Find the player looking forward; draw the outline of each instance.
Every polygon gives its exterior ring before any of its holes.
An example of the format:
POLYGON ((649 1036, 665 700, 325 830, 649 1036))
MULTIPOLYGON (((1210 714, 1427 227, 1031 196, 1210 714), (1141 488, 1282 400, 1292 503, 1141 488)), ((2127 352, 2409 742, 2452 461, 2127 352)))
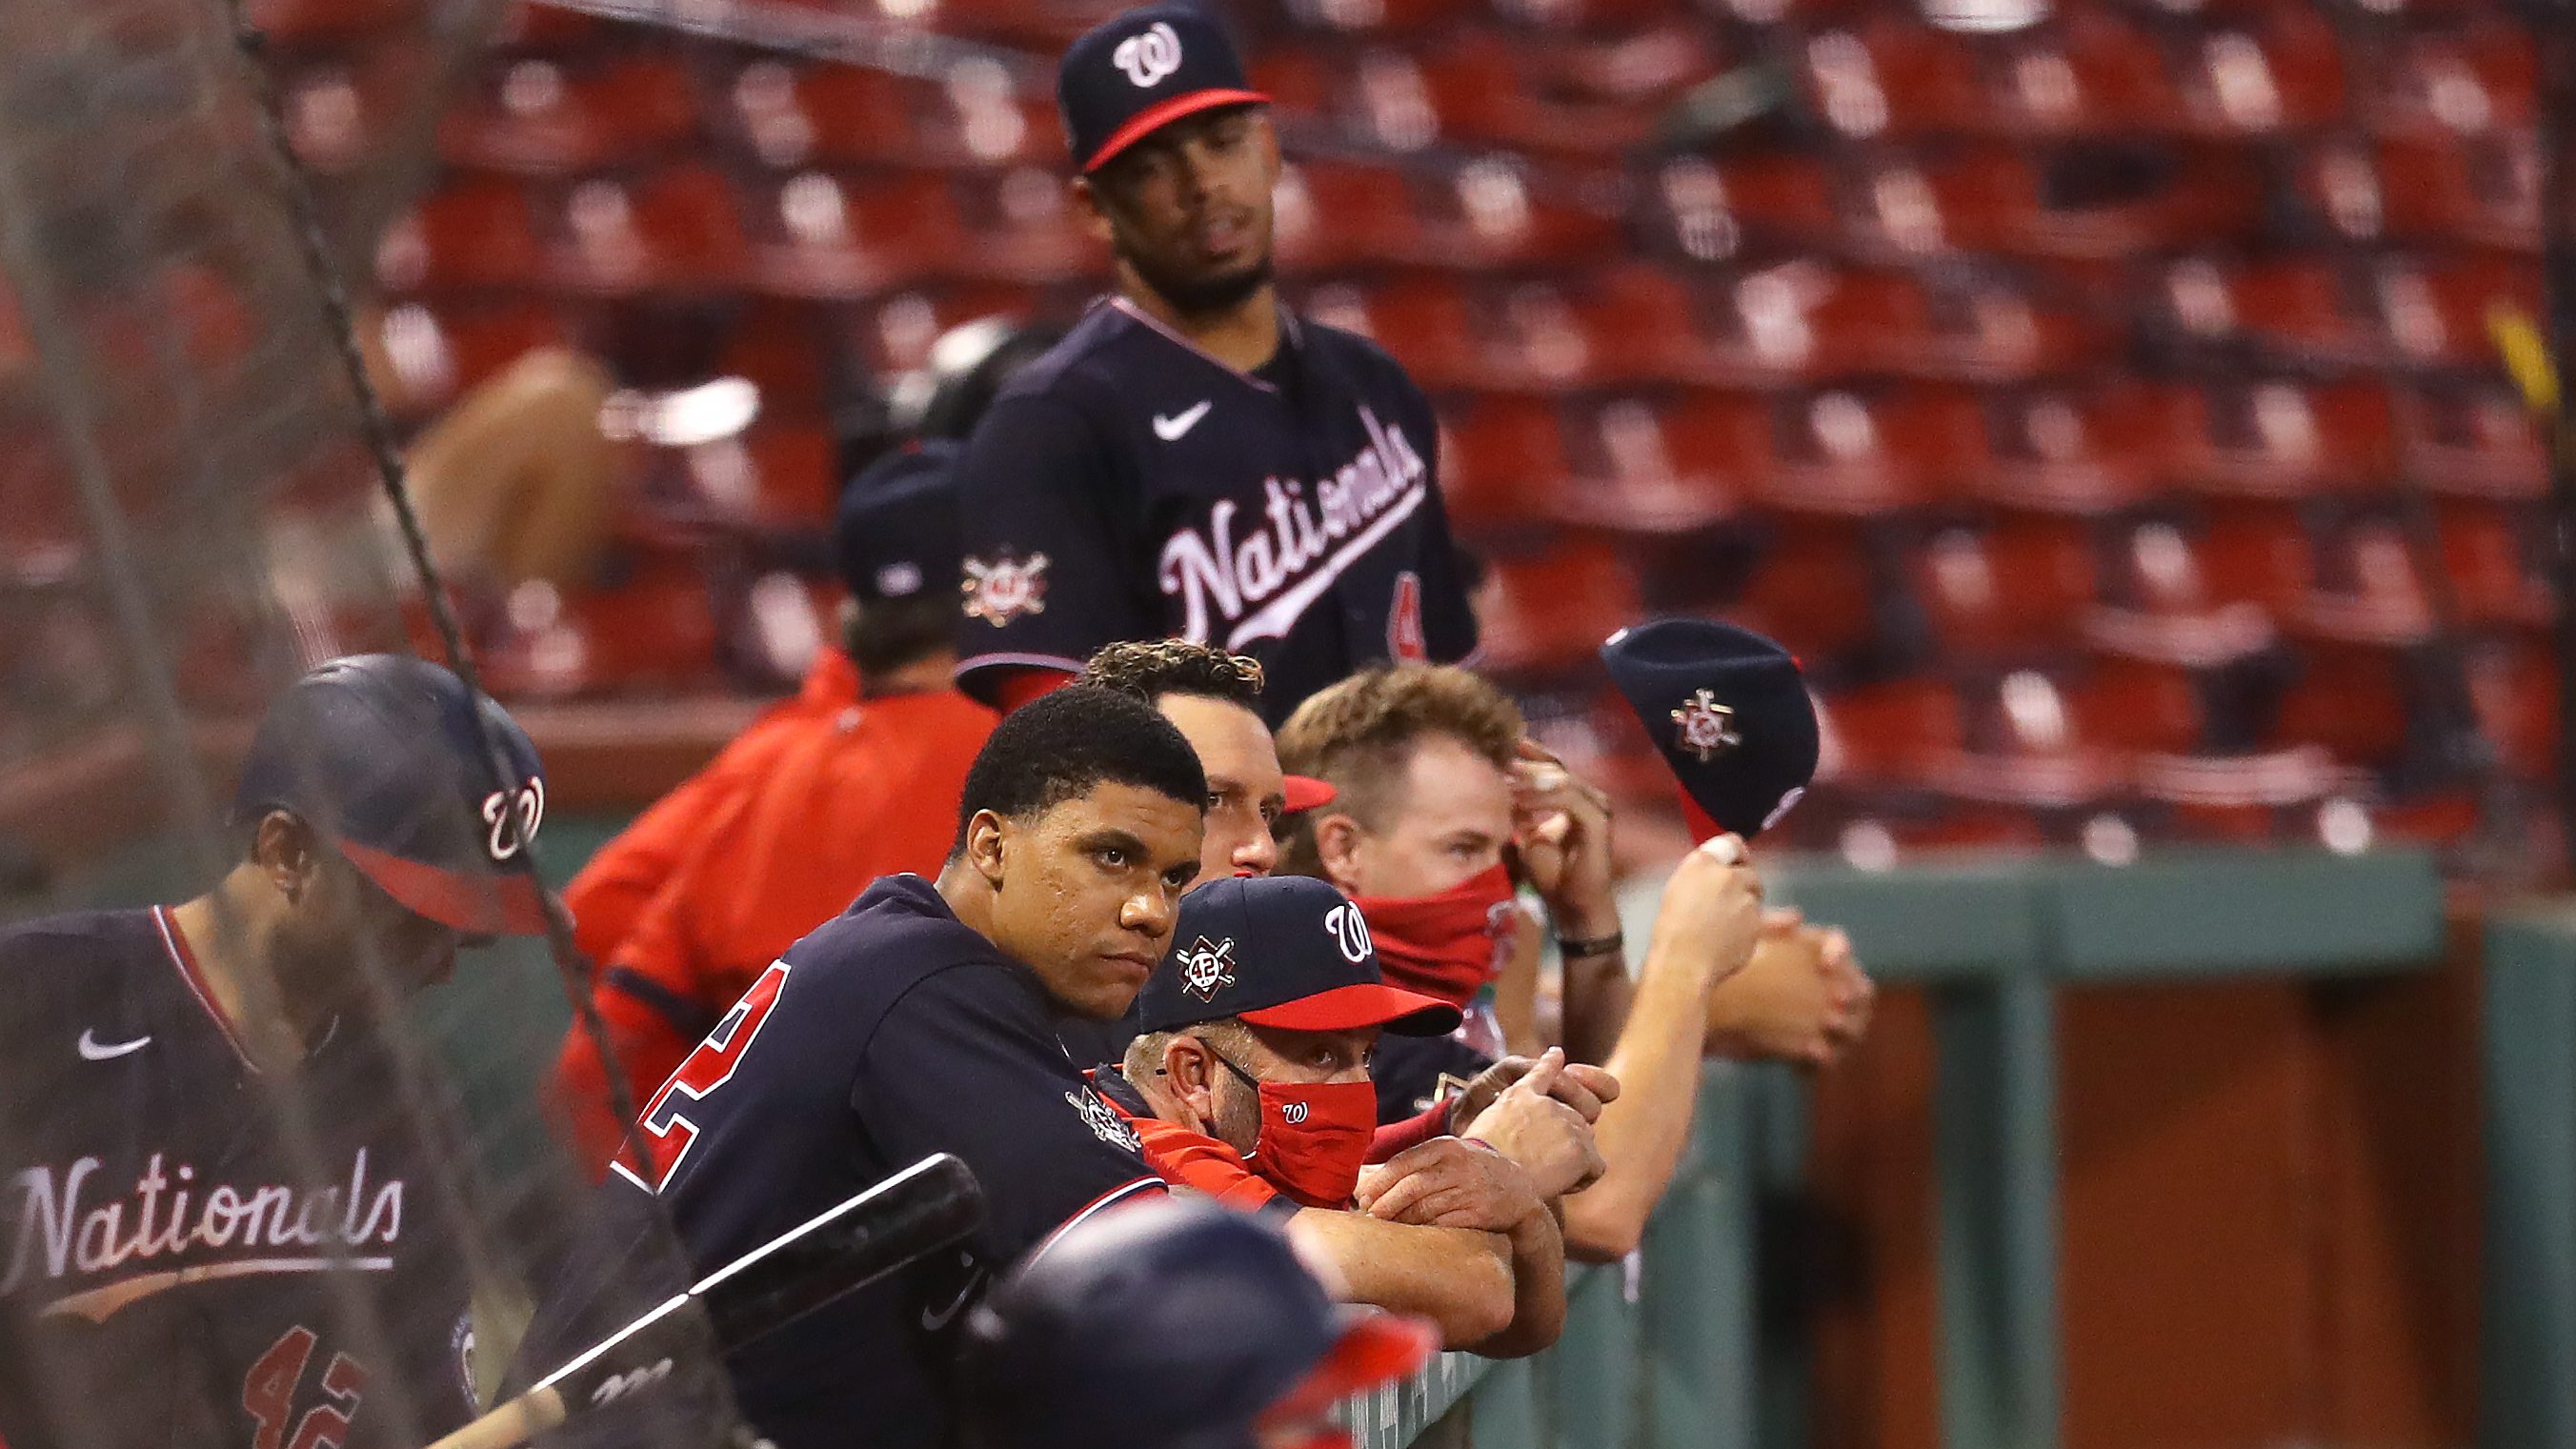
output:
POLYGON ((255 738, 234 803, 237 863, 208 893, 178 905, 58 916, 0 932, 0 1422, 0 1438, 16 1449, 143 1449, 147 1446, 417 1445, 470 1417, 463 1361, 470 1273, 437 1179, 465 1165, 438 1121, 440 1095, 409 1090, 385 1039, 402 998, 447 976, 462 944, 543 930, 543 903, 526 863, 545 797, 535 749, 513 720, 437 664, 373 654, 331 661, 306 674, 274 703, 255 738), (510 787, 495 790, 482 739, 487 730, 507 759, 510 787))
POLYGON ((1267 673, 1264 708, 1274 725, 1308 695, 1362 666, 1391 658, 1454 661, 1472 652, 1477 636, 1437 487, 1436 424, 1424 396, 1390 357, 1367 341, 1298 316, 1280 304, 1272 278, 1273 187, 1281 175, 1278 138, 1224 33, 1198 10, 1155 5, 1121 14, 1074 41, 1059 64, 1058 95, 1071 143, 1076 203, 1114 254, 1116 292, 1004 390, 970 440, 959 478, 965 526, 958 678, 968 693, 1011 706, 1059 683, 1105 642, 1175 635, 1257 658, 1267 673))

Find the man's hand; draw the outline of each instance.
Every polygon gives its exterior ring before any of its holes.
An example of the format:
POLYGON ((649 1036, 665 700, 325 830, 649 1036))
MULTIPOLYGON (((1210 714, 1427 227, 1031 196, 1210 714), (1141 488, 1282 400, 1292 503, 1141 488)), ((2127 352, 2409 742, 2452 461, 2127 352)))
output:
POLYGON ((1603 1105, 1617 1098, 1619 1087, 1616 1077, 1601 1066, 1566 1062, 1561 1048, 1551 1048, 1539 1058, 1506 1056, 1485 1069, 1451 1097, 1448 1124, 1451 1135, 1471 1136, 1470 1125, 1513 1087, 1551 1057, 1562 1063, 1562 1070, 1547 1080, 1543 1092, 1573 1109, 1587 1125, 1598 1120, 1603 1105))
POLYGON ((1574 776, 1556 755, 1524 737, 1513 770, 1515 837, 1523 869, 1549 910, 1552 924, 1561 938, 1584 939, 1613 935, 1619 930, 1611 839, 1611 805, 1607 793, 1574 776))
POLYGON ((1719 984, 1710 996, 1705 1049, 1712 1053, 1745 1060, 1780 1060, 1816 1068, 1830 1065, 1865 1032, 1875 990, 1853 959, 1847 935, 1808 926, 1800 913, 1792 909, 1768 911, 1752 959, 1742 971, 1719 984))
POLYGON ((1756 947, 1763 924, 1763 886, 1738 837, 1722 835, 1687 854, 1665 884, 1655 921, 1648 960, 1685 962, 1721 980, 1744 968, 1756 947))
POLYGON ((1364 1169, 1356 1192, 1358 1207, 1373 1217, 1390 1222, 1501 1233, 1513 1233, 1531 1213, 1546 1210, 1529 1174, 1495 1149, 1444 1136, 1411 1148, 1387 1162, 1364 1169))
POLYGON ((1530 1071, 1505 1090, 1493 1105, 1473 1118, 1462 1135, 1487 1144, 1526 1170, 1539 1197, 1554 1198, 1591 1186, 1607 1168, 1590 1128, 1603 1098, 1590 1090, 1575 1089, 1593 1105, 1588 1115, 1557 1090, 1568 1071, 1587 1071, 1607 1084, 1609 1099, 1617 1096, 1616 1080, 1599 1070, 1567 1067, 1561 1049, 1549 1048, 1530 1071))

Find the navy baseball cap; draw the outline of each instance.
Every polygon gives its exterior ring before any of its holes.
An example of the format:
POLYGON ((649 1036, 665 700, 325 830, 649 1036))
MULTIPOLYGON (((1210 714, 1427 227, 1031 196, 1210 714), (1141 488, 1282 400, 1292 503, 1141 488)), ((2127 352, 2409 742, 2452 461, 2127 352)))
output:
POLYGON ((1818 762, 1820 730, 1796 658, 1774 641, 1730 624, 1684 618, 1650 622, 1615 633, 1599 650, 1610 675, 1677 776, 1703 837, 1730 832, 1750 841, 1801 798, 1818 762))
POLYGON ((547 908, 528 857, 544 812, 545 788, 538 752, 524 730, 495 701, 472 694, 449 669, 407 655, 371 654, 330 660, 305 673, 273 702, 255 734, 235 795, 234 819, 252 822, 271 809, 288 809, 319 831, 361 872, 409 911, 470 934, 544 934, 547 908), (498 744, 509 772, 506 788, 495 788, 483 730, 498 744))
POLYGON ((969 1449, 1253 1449, 1256 1423, 1308 1414, 1421 1368, 1436 1348, 1436 1332, 1423 1320, 1335 1304, 1273 1224, 1210 1201, 1163 1198, 1113 1210, 1071 1229, 1004 1280, 967 1318, 959 1358, 960 1411, 969 1449))
POLYGON ((964 444, 938 438, 906 445, 875 460, 846 485, 838 502, 835 524, 836 553, 845 584, 861 604, 918 596, 927 588, 952 588, 961 568, 962 544, 953 474, 964 444))
POLYGON ((1140 1031, 1159 1032, 1226 1018, 1289 1030, 1330 1031, 1376 1026, 1407 1036, 1440 1036, 1457 1028, 1462 1016, 1456 1008, 1433 997, 1386 984, 1360 909, 1329 884, 1309 877, 1283 876, 1220 880, 1184 895, 1170 950, 1138 995, 1140 1031))
POLYGON ((1068 47, 1058 67, 1057 95, 1075 166, 1089 174, 1154 130, 1189 115, 1219 106, 1268 102, 1267 94, 1251 89, 1243 65, 1222 28, 1209 15, 1186 5, 1162 4, 1126 11, 1083 34, 1068 47))

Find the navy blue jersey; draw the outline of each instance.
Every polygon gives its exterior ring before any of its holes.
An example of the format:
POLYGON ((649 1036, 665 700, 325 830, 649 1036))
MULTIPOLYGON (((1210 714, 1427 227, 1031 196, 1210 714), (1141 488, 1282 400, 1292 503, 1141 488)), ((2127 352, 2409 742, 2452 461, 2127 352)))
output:
MULTIPOLYGON (((963 1251, 923 1264, 820 1310, 731 1358, 729 1366, 741 1415, 782 1449, 939 1445, 948 1431, 943 1392, 951 1327, 988 1280, 1073 1222, 1123 1199, 1163 1189, 1144 1162, 1133 1130, 1093 1093, 1053 1036, 1047 995, 1036 976, 957 920, 928 880, 909 874, 879 879, 845 913, 797 942, 776 961, 644 1110, 644 1132, 661 1166, 646 1172, 622 1162, 601 1190, 613 1200, 602 1227, 637 1221, 655 1189, 695 1273, 706 1273, 929 1154, 953 1152, 972 1168, 984 1190, 988 1220, 963 1251)), ((575 1301, 547 1303, 533 1336, 544 1354, 569 1353, 619 1318, 575 1301)), ((590 1298, 612 1287, 596 1282, 566 1290, 590 1298)))
POLYGON ((1119 298, 1097 305, 1061 344, 1014 376, 975 431, 958 472, 965 556, 959 646, 961 687, 986 699, 1002 673, 1017 666, 1075 671, 1102 644, 1175 635, 1256 656, 1268 670, 1265 705, 1275 725, 1308 696, 1366 665, 1396 657, 1453 662, 1474 651, 1476 635, 1437 485, 1437 425, 1424 397, 1389 356, 1364 339, 1284 313, 1280 354, 1251 376, 1220 363, 1119 298))
POLYGON ((463 1367, 469 1288, 437 1177, 458 1167, 440 1100, 402 1093, 381 1042, 344 1019, 289 1078, 265 1081, 242 1052, 167 913, 158 908, 56 917, 0 933, 0 1317, 0 1436, 14 1449, 160 1449, 178 1445, 283 1449, 329 1444, 411 1449, 472 1417, 463 1367))
POLYGON ((1409 1037, 1390 1032, 1382 1036, 1372 1059, 1371 1076, 1377 1092, 1379 1124, 1389 1125, 1411 1119, 1445 1098, 1453 1087, 1461 1085, 1494 1064, 1496 1057, 1456 1033, 1437 1037, 1409 1037))

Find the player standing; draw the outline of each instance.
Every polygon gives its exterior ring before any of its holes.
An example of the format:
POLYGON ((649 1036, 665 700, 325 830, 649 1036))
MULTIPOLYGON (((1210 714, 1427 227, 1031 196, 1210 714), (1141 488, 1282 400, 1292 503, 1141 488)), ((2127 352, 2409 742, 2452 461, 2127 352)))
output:
POLYGON ((1059 64, 1058 93, 1078 174, 1071 186, 1092 230, 1115 254, 1117 291, 1006 388, 970 441, 960 477, 966 530, 959 682, 976 696, 1013 705, 1059 683, 1105 642, 1175 635, 1257 658, 1267 671, 1266 710, 1274 724, 1310 694, 1366 664, 1391 659, 1457 660, 1477 641, 1436 481, 1437 426, 1424 396, 1390 357, 1369 342, 1298 316, 1281 305, 1272 277, 1272 189, 1280 174, 1279 140, 1224 33, 1198 10, 1162 5, 1126 12, 1075 40, 1059 64))
POLYGON ((401 998, 448 975, 460 946, 500 933, 542 933, 544 907, 526 862, 545 796, 534 746, 508 716, 436 664, 380 654, 327 662, 291 686, 263 720, 236 796, 240 861, 207 893, 180 905, 68 915, 22 924, 0 941, 0 1371, 0 1437, 16 1449, 417 1444, 471 1416, 463 1369, 469 1280, 437 1181, 460 1166, 429 1105, 397 1093, 403 1079, 384 1042, 401 998), (487 728, 507 756, 512 786, 492 791, 482 735, 487 728))

